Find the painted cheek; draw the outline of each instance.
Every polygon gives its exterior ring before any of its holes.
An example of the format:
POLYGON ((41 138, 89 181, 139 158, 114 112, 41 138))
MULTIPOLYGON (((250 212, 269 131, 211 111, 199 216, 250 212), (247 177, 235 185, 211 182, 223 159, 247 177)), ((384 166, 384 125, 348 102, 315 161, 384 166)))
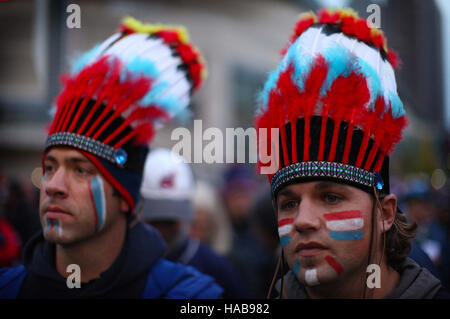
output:
POLYGON ((62 226, 60 220, 56 219, 54 221, 54 229, 60 237, 61 235, 62 237, 62 226))
POLYGON ((320 284, 320 283, 317 276, 317 269, 313 268, 315 269, 309 269, 305 271, 305 283, 309 286, 316 286, 320 284))
POLYGON ((97 175, 91 179, 89 185, 90 197, 93 205, 96 231, 100 231, 103 227, 105 222, 106 216, 106 202, 105 197, 104 186, 103 181, 101 177, 97 175))
POLYGON ((293 226, 294 219, 292 218, 287 218, 279 220, 278 225, 278 230, 280 239, 281 247, 285 246, 290 242, 291 236, 290 236, 293 226))
POLYGON ((357 210, 351 210, 349 211, 345 211, 329 213, 323 215, 326 221, 326 227, 331 231, 329 234, 330 237, 336 240, 344 241, 353 240, 358 240, 362 238, 364 234, 362 230, 364 222, 361 211, 357 210))
POLYGON ((327 256, 326 255, 325 260, 335 271, 339 276, 343 271, 343 267, 342 266, 336 259, 331 256, 327 256))
POLYGON ((298 275, 300 268, 300 264, 299 260, 296 260, 294 264, 293 271, 296 277, 298 277, 298 275))
POLYGON ((52 224, 50 219, 47 217, 45 217, 45 225, 44 232, 45 234, 48 233, 48 232, 51 228, 51 224, 52 224))

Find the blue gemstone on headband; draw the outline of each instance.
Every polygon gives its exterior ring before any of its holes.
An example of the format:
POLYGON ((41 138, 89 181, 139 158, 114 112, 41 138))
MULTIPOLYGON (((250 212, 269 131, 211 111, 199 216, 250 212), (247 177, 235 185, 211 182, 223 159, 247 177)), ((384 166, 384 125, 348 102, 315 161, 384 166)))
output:
POLYGON ((115 162, 119 165, 123 165, 126 163, 127 159, 127 155, 126 151, 121 148, 120 148, 116 150, 115 149, 114 156, 115 162))
POLYGON ((383 188, 384 184, 383 179, 382 179, 380 174, 379 173, 375 173, 374 179, 375 181, 375 185, 378 190, 381 190, 383 188))

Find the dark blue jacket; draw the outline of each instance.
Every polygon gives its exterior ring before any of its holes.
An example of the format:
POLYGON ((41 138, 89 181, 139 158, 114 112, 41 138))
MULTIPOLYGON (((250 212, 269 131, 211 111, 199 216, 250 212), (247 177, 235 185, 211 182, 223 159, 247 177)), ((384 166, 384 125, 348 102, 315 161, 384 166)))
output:
POLYGON ((209 276, 202 274, 194 268, 171 262, 162 258, 166 247, 156 230, 142 223, 138 223, 128 231, 123 249, 116 260, 109 269, 102 273, 99 278, 81 284, 81 288, 67 288, 66 279, 56 271, 54 258, 55 245, 45 241, 41 233, 33 238, 26 246, 24 256, 24 264, 17 267, 0 269, 0 298, 38 298, 42 299, 71 298, 174 298, 178 299, 191 298, 219 298, 224 290, 209 276))
POLYGON ((172 250, 166 257, 169 261, 177 262, 194 267, 203 273, 212 276, 224 289, 223 297, 227 299, 237 299, 248 298, 249 295, 241 277, 235 270, 232 264, 224 257, 218 254, 208 246, 195 239, 189 238, 187 237, 177 248, 172 250))

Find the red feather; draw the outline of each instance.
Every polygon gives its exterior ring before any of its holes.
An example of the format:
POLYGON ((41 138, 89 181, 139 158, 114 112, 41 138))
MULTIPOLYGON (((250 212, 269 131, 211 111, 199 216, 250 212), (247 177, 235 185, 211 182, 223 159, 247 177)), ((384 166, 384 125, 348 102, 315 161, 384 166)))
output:
POLYGON ((342 30, 345 34, 350 35, 352 35, 356 37, 360 40, 366 42, 371 42, 371 33, 370 29, 367 25, 367 21, 364 19, 356 19, 353 17, 344 17, 342 20, 342 30))
POLYGON ((170 45, 175 44, 177 45, 181 43, 178 33, 174 31, 168 30, 161 30, 154 33, 156 34, 166 43, 170 45))
POLYGON ((193 86, 195 90, 199 88, 202 82, 201 71, 205 68, 204 65, 203 65, 197 61, 198 62, 192 63, 189 66, 189 73, 192 78, 194 84, 193 86))
POLYGON ((125 98, 116 104, 114 114, 108 118, 96 132, 93 136, 94 139, 97 139, 104 130, 113 120, 121 115, 125 111, 131 107, 145 95, 150 88, 151 84, 151 80, 145 78, 141 78, 136 81, 130 81, 127 83, 129 87, 123 86, 127 92, 124 96, 125 98))
MULTIPOLYGON (((108 64, 109 69, 106 81, 103 81, 102 85, 98 89, 96 93, 96 103, 91 109, 89 113, 84 121, 76 133, 82 133, 97 109, 99 104, 104 102, 105 99, 110 99, 111 97, 107 95, 110 91, 110 87, 115 87, 120 80, 120 66, 117 60, 113 60, 112 67, 108 64)), ((95 68, 104 63, 108 63, 108 56, 105 56, 97 62, 89 67, 95 68)))
POLYGON ((350 122, 356 110, 361 110, 368 101, 370 97, 365 78, 362 74, 353 72, 348 76, 338 76, 331 86, 326 96, 323 100, 324 109, 329 112, 329 117, 333 119, 334 123, 334 129, 328 161, 334 161, 336 151, 339 129, 342 120, 344 119, 350 122))
POLYGON ((329 113, 331 118, 341 120, 345 118, 346 120, 350 121, 354 109, 362 109, 365 104, 369 101, 370 94, 365 77, 362 74, 353 72, 348 76, 338 76, 331 86, 326 96, 323 100, 324 106, 329 107, 329 113))
POLYGON ((129 27, 123 24, 121 24, 119 30, 119 32, 122 32, 127 34, 131 34, 136 32, 136 31, 129 27))
POLYGON ((392 110, 391 107, 387 113, 386 113, 383 121, 383 125, 385 133, 382 140, 380 142, 380 147, 386 155, 390 155, 392 153, 395 146, 402 138, 402 133, 404 129, 408 124, 407 118, 404 115, 398 118, 394 118, 392 114, 392 110))
POLYGON ((298 88, 293 81, 293 75, 295 68, 293 64, 290 64, 284 71, 280 73, 279 78, 277 84, 281 97, 282 96, 284 104, 286 105, 287 119, 289 122, 293 123, 297 121, 301 111, 302 97, 298 90, 298 88))
POLYGON ((137 128, 136 130, 136 134, 134 140, 135 144, 140 145, 144 145, 153 138, 155 133, 154 131, 154 127, 153 125, 149 123, 145 123, 137 128))
POLYGON ((322 9, 318 11, 318 19, 320 23, 326 23, 333 24, 338 23, 340 19, 340 15, 339 12, 331 13, 324 9, 322 9))
POLYGON ((272 123, 275 127, 280 128, 284 126, 286 122, 286 113, 284 107, 284 102, 281 96, 277 91, 276 89, 272 89, 269 93, 268 104, 267 106, 270 117, 272 119, 272 123))
POLYGON ((107 65, 105 63, 101 63, 97 69, 95 69, 91 78, 87 89, 82 103, 77 111, 77 113, 72 122, 72 123, 68 129, 68 131, 72 131, 79 118, 83 112, 87 104, 92 97, 102 84, 102 82, 108 71, 107 65))
POLYGON ((401 61, 398 55, 394 50, 390 49, 387 53, 388 55, 388 59, 390 63, 393 67, 393 68, 398 69, 401 67, 401 61))
POLYGON ((184 44, 178 46, 178 52, 183 62, 188 63, 194 62, 198 57, 198 53, 193 50, 192 46, 184 44))
POLYGON ((377 96, 375 103, 375 110, 367 109, 363 112, 357 116, 357 124, 361 127, 364 132, 364 136, 361 145, 355 166, 360 167, 364 158, 367 148, 369 140, 375 129, 378 125, 381 118, 381 116, 385 109, 385 102, 383 96, 377 96))
POLYGON ((385 126, 385 133, 380 143, 380 153, 374 168, 374 172, 379 172, 385 157, 391 154, 396 144, 401 140, 403 131, 409 123, 405 115, 398 118, 393 118, 392 113, 391 107, 387 113, 386 112, 383 125, 385 126))
POLYGON ((311 116, 316 108, 319 98, 321 88, 325 80, 328 73, 328 65, 322 55, 318 55, 313 64, 305 80, 304 91, 299 94, 297 103, 299 102, 297 109, 301 112, 297 113, 300 115, 311 116))

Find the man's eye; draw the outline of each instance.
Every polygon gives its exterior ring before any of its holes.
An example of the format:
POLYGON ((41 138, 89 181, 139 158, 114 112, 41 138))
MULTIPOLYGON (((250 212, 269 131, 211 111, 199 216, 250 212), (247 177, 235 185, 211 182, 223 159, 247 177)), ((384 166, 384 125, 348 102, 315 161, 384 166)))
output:
POLYGON ((328 203, 333 204, 338 202, 342 199, 338 196, 333 194, 325 194, 325 201, 328 203))
POLYGON ((297 201, 291 200, 287 202, 282 204, 282 209, 285 210, 289 210, 293 209, 297 207, 297 201))
POLYGON ((48 165, 46 166, 44 166, 44 174, 47 173, 51 172, 53 168, 52 166, 48 165))
POLYGON ((80 174, 88 174, 89 172, 90 171, 81 167, 76 167, 76 172, 80 174))

